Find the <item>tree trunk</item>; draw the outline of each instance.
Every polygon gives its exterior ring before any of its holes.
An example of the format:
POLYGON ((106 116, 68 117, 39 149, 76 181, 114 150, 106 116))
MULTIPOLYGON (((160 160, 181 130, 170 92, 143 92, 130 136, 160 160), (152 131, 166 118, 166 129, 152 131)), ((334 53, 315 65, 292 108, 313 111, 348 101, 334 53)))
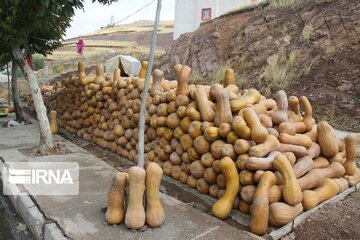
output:
POLYGON ((16 116, 16 120, 19 122, 25 121, 24 115, 23 115, 21 107, 19 101, 18 91, 17 84, 17 74, 18 64, 13 58, 12 63, 12 67, 11 72, 12 70, 11 85, 11 93, 13 100, 14 108, 16 116))
POLYGON ((28 83, 29 88, 31 93, 34 104, 35 109, 40 130, 40 140, 39 149, 40 153, 44 155, 48 153, 50 149, 54 148, 54 145, 51 131, 50 130, 50 126, 49 121, 47 115, 47 110, 44 104, 40 89, 37 81, 36 77, 28 64, 20 50, 19 46, 13 47, 12 54, 13 56, 18 63, 28 83))

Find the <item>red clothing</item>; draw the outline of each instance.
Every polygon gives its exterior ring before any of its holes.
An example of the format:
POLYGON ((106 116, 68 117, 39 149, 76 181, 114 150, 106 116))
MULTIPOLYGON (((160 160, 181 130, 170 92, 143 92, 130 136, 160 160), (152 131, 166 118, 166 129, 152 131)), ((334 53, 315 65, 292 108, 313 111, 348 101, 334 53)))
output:
POLYGON ((80 38, 77 43, 76 46, 77 44, 77 53, 78 53, 82 55, 83 53, 84 46, 84 42, 82 38, 80 38))

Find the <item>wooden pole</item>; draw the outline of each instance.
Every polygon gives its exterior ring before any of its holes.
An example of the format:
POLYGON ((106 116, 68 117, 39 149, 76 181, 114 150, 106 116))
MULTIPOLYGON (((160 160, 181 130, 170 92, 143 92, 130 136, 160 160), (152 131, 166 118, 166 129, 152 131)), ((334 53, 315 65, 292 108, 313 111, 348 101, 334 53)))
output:
POLYGON ((160 17, 161 7, 161 0, 158 0, 157 3, 156 17, 155 20, 152 35, 150 50, 149 58, 149 62, 147 68, 144 86, 142 94, 142 99, 140 112, 139 127, 139 133, 138 142, 139 146, 138 151, 138 167, 144 168, 144 136, 145 124, 146 108, 146 104, 148 95, 149 83, 150 78, 152 69, 155 50, 156 44, 157 34, 160 17))

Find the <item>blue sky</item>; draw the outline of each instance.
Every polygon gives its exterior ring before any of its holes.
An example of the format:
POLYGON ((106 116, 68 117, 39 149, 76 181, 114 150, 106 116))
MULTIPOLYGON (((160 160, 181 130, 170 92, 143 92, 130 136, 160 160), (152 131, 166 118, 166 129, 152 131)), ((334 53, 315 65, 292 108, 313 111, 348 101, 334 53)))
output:
MULTIPOLYGON (((119 21, 152 1, 153 0, 134 0, 130 1, 126 0, 121 0, 109 6, 104 6, 98 3, 91 3, 91 0, 86 0, 84 6, 85 6, 84 10, 77 10, 73 18, 72 25, 66 32, 66 38, 76 37, 82 34, 94 31, 110 23, 111 16, 114 16, 114 22, 119 21)), ((131 23, 138 20, 154 20, 156 9, 156 1, 149 6, 121 23, 131 23)), ((175 0, 162 0, 161 20, 173 20, 175 12, 175 0)))

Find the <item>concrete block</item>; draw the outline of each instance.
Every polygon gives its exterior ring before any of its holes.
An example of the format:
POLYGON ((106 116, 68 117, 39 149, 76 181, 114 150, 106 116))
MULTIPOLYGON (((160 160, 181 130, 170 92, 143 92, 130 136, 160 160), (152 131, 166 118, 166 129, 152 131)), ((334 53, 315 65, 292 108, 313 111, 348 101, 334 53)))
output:
POLYGON ((32 233, 36 239, 41 240, 43 239, 43 232, 42 230, 45 223, 45 218, 36 206, 27 209, 19 206, 22 211, 19 213, 32 233))
POLYGON ((45 225, 44 232, 44 240, 67 240, 68 238, 63 235, 61 231, 55 223, 49 223, 45 225))

